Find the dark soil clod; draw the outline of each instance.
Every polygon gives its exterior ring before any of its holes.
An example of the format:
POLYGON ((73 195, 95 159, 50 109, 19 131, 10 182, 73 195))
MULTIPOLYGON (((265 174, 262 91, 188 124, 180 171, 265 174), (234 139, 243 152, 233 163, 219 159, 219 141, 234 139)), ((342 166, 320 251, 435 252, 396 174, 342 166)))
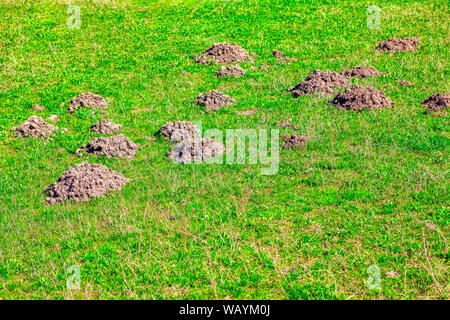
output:
POLYGON ((85 201, 102 196, 111 190, 120 191, 130 180, 121 174, 101 164, 90 164, 87 162, 83 162, 67 169, 56 182, 51 184, 45 191, 47 195, 46 201, 50 204, 54 204, 58 202, 64 202, 68 200, 81 201, 85 201))
POLYGON ((401 39, 393 38, 388 39, 388 40, 380 42, 380 44, 375 48, 379 51, 387 52, 404 51, 415 51, 417 50, 417 46, 421 46, 422 45, 418 39, 414 38, 399 38, 401 39))
POLYGON ((446 109, 450 106, 450 94, 445 94, 437 93, 432 95, 423 101, 422 103, 427 106, 426 114, 427 113, 431 113, 435 115, 436 116, 442 116, 447 115, 446 109))
POLYGON ((295 134, 293 134, 289 136, 287 135, 283 135, 282 137, 284 142, 282 146, 284 148, 302 147, 306 144, 307 140, 307 137, 303 136, 299 136, 295 134))
POLYGON ((231 98, 227 95, 220 91, 215 90, 210 92, 199 95, 194 101, 194 103, 203 106, 205 106, 207 111, 214 111, 223 108, 223 107, 232 105, 236 102, 234 98, 231 98))
POLYGON ((360 111, 363 109, 367 109, 369 110, 377 108, 389 108, 394 106, 394 103, 389 98, 385 96, 384 92, 371 87, 364 87, 355 85, 350 88, 346 89, 344 92, 340 92, 330 103, 341 109, 345 110, 360 111))
POLYGON ((96 94, 90 92, 86 93, 82 93, 77 97, 72 98, 69 103, 68 111, 72 113, 77 109, 81 107, 99 109, 103 109, 107 107, 108 103, 104 98, 97 94, 96 94))
POLYGON ((58 130, 58 127, 47 123, 40 117, 32 115, 27 120, 17 127, 13 128, 15 135, 20 138, 35 138, 33 139, 44 138, 53 135, 54 131, 58 130))
POLYGON ((240 46, 235 43, 228 43, 224 42, 222 43, 214 43, 211 47, 207 49, 199 56, 195 56, 194 59, 197 63, 202 64, 210 64, 214 63, 219 64, 223 64, 241 62, 252 60, 251 55, 240 46))
POLYGON ((350 80, 339 73, 330 71, 326 71, 314 70, 312 74, 308 75, 305 80, 299 83, 295 86, 287 90, 287 92, 291 92, 294 97, 298 97, 307 94, 312 94, 317 93, 321 95, 327 95, 331 94, 337 90, 337 88, 342 88, 350 86, 351 84, 350 80))

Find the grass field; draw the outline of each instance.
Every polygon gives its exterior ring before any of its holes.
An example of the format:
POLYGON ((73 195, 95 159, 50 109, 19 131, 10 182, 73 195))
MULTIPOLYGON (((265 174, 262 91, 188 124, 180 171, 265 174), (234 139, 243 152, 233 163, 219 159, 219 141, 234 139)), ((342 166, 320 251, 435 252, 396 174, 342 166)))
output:
MULTIPOLYGON (((447 1, 272 1, 266 0, 196 1, 113 1, 12 1, 0 0, 0 299, 434 299, 449 299, 449 153, 450 147, 449 118, 426 115, 420 101, 435 93, 449 92, 449 10, 447 1), (164 156, 173 144, 152 136, 165 122, 179 120, 202 121, 203 129, 274 128, 279 121, 289 119, 298 126, 297 132, 310 138, 305 149, 280 149, 280 169, 274 176, 261 176, 261 165, 177 165, 164 156), (93 137, 88 128, 102 116, 124 125, 123 133, 141 146, 134 160, 121 160, 87 156, 89 163, 102 163, 132 179, 122 190, 88 202, 47 205, 43 191, 69 167, 82 161, 74 151, 93 137), (383 90, 397 105, 393 109, 347 113, 328 104, 327 99, 311 96, 295 99, 283 91, 299 82, 314 69, 338 71, 358 65, 372 65, 386 75, 351 81, 383 90), (258 56, 254 62, 240 63, 247 72, 242 78, 220 79, 213 77, 219 66, 196 64, 192 58, 216 42, 235 42, 258 56), (69 131, 57 134, 52 141, 16 138, 10 130, 34 114, 45 118, 56 113, 61 120, 56 125, 69 131), (210 114, 190 103, 199 94, 216 88, 237 99, 237 104, 210 114), (107 110, 93 112, 84 108, 70 115, 66 110, 70 98, 88 90, 112 99, 107 110), (382 53, 373 49, 380 41, 393 37, 417 37, 424 46, 413 52, 382 53), (367 28, 367 6, 374 5, 381 7, 381 29, 367 28), (81 282, 79 291, 67 289, 68 266, 80 267, 81 282), (80 6, 81 29, 68 29, 68 4, 80 6), (281 65, 270 53, 276 48, 299 60, 281 65), (238 111, 257 108, 254 115, 238 115, 238 111), (35 103, 43 105, 46 111, 31 111, 35 103), (412 86, 400 86, 399 79, 409 80, 412 86), (249 69, 267 65, 268 69, 249 69)), ((279 133, 293 133, 293 128, 284 128, 279 133)))

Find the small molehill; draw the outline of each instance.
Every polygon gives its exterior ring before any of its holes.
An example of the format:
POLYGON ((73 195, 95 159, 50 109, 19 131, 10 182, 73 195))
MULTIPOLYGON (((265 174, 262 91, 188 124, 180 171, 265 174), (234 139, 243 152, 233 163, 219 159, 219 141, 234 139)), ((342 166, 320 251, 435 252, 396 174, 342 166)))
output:
POLYGON ((224 145, 218 142, 213 139, 193 139, 191 140, 184 140, 173 147, 171 151, 167 153, 167 155, 171 161, 178 163, 184 163, 201 162, 206 159, 220 155, 224 153, 225 149, 224 145))
POLYGON ((286 56, 285 57, 283 52, 279 50, 276 50, 272 51, 272 54, 279 62, 284 63, 296 60, 295 58, 291 58, 286 56))
POLYGON ((299 136, 295 134, 293 134, 289 136, 287 135, 283 135, 282 137, 284 142, 282 146, 284 148, 302 147, 306 144, 307 140, 307 137, 303 136, 299 136))
POLYGON ((31 109, 34 111, 44 111, 45 109, 45 107, 38 104, 34 105, 31 109))
POLYGON ((111 190, 120 191, 130 180, 121 174, 101 164, 90 164, 87 162, 83 162, 67 169, 56 182, 51 184, 45 191, 47 195, 46 201, 50 204, 54 204, 58 202, 64 202, 68 200, 85 201, 102 196, 111 190))
POLYGON ((176 141, 180 141, 186 139, 192 139, 197 136, 201 136, 201 132, 194 123, 187 121, 176 121, 174 122, 168 122, 163 125, 156 134, 162 136, 167 140, 176 141))
POLYGON ((13 130, 15 135, 20 138, 33 138, 37 139, 40 138, 44 138, 53 135, 54 131, 58 130, 58 127, 47 123, 40 117, 32 115, 27 120, 17 127, 14 127, 13 130))
POLYGON ((344 92, 340 92, 330 103, 341 109, 345 110, 360 111, 363 109, 367 109, 369 110, 377 108, 389 108, 394 106, 394 103, 389 98, 385 96, 384 92, 371 87, 364 87, 355 85, 350 88, 346 89, 344 92))
POLYGON ((398 83, 404 86, 411 86, 412 84, 412 83, 406 80, 401 79, 403 80, 398 80, 398 83))
POLYGON ((427 113, 431 113, 435 115, 436 116, 442 116, 447 115, 446 109, 450 106, 450 94, 445 94, 437 93, 432 95, 423 101, 422 103, 427 106, 427 113))
POLYGON ((203 106, 205 106, 207 111, 214 111, 223 108, 223 107, 232 105, 236 102, 234 98, 231 98, 227 95, 220 91, 215 90, 210 92, 201 94, 194 101, 194 103, 203 106))
POLYGON ((111 134, 119 131, 124 127, 120 124, 115 124, 110 120, 102 119, 101 121, 94 124, 90 127, 90 131, 94 133, 105 134, 111 134))
POLYGON ((108 104, 107 100, 101 96, 100 95, 89 92, 87 93, 82 93, 77 97, 72 98, 69 103, 68 111, 72 113, 73 112, 77 109, 81 107, 87 108, 102 109, 106 108, 108 104))
POLYGON ((214 43, 211 47, 207 49, 199 56, 195 56, 194 59, 197 63, 202 64, 212 64, 210 63, 223 64, 241 62, 252 60, 251 55, 240 46, 235 43, 228 43, 224 42, 222 43, 214 43))
POLYGON ((224 77, 222 76, 231 77, 239 77, 245 74, 246 71, 238 65, 232 65, 228 66, 222 66, 219 71, 214 75, 217 77, 224 77))
POLYGON ((342 75, 349 78, 354 77, 363 78, 382 75, 382 73, 378 71, 375 67, 371 66, 355 66, 354 68, 350 69, 346 69, 341 72, 342 75))
POLYGON ((287 90, 287 92, 291 92, 294 97, 298 97, 307 94, 312 94, 317 93, 321 95, 327 95, 331 94, 337 90, 337 88, 342 88, 350 86, 351 84, 350 80, 339 73, 330 71, 326 71, 314 70, 312 74, 308 75, 305 80, 299 83, 295 86, 287 90))
POLYGON ((130 158, 128 159, 134 158, 139 146, 130 139, 126 137, 122 134, 114 136, 110 137, 99 137, 92 140, 86 145, 77 150, 76 154, 80 154, 83 151, 99 156, 104 156, 108 158, 118 158, 123 159, 130 158))
POLYGON ((421 46, 422 45, 418 39, 414 38, 399 38, 401 39, 393 38, 388 39, 388 40, 380 42, 380 44, 375 48, 379 51, 384 51, 382 52, 389 51, 387 52, 404 51, 415 51, 417 50, 417 46, 421 46))

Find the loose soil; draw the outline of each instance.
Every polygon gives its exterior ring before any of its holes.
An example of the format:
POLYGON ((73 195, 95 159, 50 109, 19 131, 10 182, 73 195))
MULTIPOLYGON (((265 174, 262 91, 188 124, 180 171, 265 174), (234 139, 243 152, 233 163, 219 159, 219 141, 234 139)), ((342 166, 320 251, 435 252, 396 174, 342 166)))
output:
POLYGON ((235 43, 228 43, 224 42, 222 43, 214 43, 211 47, 207 49, 199 56, 195 56, 194 59, 197 63, 202 64, 210 64, 214 63, 219 64, 223 64, 241 62, 252 60, 251 55, 240 46, 235 43))
POLYGON ((111 158, 129 159, 134 158, 139 146, 130 139, 126 137, 122 134, 110 137, 99 137, 92 140, 86 145, 77 150, 77 154, 79 154, 83 151, 97 155, 106 156, 104 157, 111 158))
POLYGON ((223 108, 223 107, 232 105, 236 102, 234 98, 231 98, 227 95, 220 91, 215 90, 210 92, 201 94, 194 101, 194 103, 203 106, 205 106, 207 111, 214 111, 223 108))
POLYGON ((224 153, 225 149, 224 145, 212 139, 195 139, 191 140, 184 140, 173 147, 171 151, 167 154, 171 161, 178 163, 184 163, 201 162, 207 159, 224 153))
POLYGON ((101 121, 94 124, 90 127, 90 131, 94 133, 105 134, 111 134, 119 131, 124 127, 120 124, 114 124, 111 120, 103 119, 101 121))
POLYGON ((287 90, 287 92, 291 92, 294 97, 298 97, 307 94, 312 94, 317 93, 321 95, 327 95, 331 94, 337 90, 337 88, 343 88, 352 85, 349 79, 336 72, 326 71, 314 70, 312 74, 308 75, 305 80, 299 83, 295 86, 287 90))
POLYGON ((303 146, 305 145, 307 141, 307 137, 303 136, 299 136, 295 134, 293 134, 289 136, 285 135, 282 136, 284 142, 282 146, 284 148, 302 147, 303 146))
POLYGON ((168 122, 162 126, 156 134, 162 136, 167 140, 176 141, 180 141, 185 138, 189 139, 193 139, 197 136, 201 136, 201 131, 196 127, 194 123, 187 121, 176 121, 174 122, 168 122))
POLYGON ((222 76, 231 77, 239 77, 245 74, 246 71, 238 65, 232 65, 228 66, 222 66, 219 71, 214 75, 217 77, 224 77, 222 76))
POLYGON ((354 68, 350 69, 346 69, 341 72, 342 75, 349 78, 354 77, 363 78, 382 75, 382 73, 372 66, 355 66, 354 68))
POLYGON ((447 115, 446 109, 450 106, 450 94, 443 94, 437 93, 432 95, 423 101, 422 103, 427 106, 427 108, 426 112, 434 114, 436 116, 440 116, 447 115))
POLYGON ((17 127, 13 128, 15 135, 20 138, 33 138, 37 139, 40 138, 44 138, 53 135, 54 131, 58 130, 58 127, 47 123, 40 117, 32 115, 27 120, 17 127))
POLYGON ((376 48, 377 50, 385 52, 385 51, 389 52, 402 51, 415 51, 417 50, 417 46, 421 46, 422 45, 418 39, 414 38, 402 38, 398 39, 394 38, 391 38, 386 41, 382 41, 376 48))
POLYGON ((85 201, 102 196, 111 190, 120 191, 130 180, 121 174, 101 164, 90 164, 87 162, 83 162, 67 169, 56 182, 51 184, 45 191, 47 195, 46 201, 50 204, 54 204, 58 202, 63 202, 68 200, 85 201))
POLYGON ((72 113, 73 112, 77 109, 81 107, 98 109, 102 109, 106 108, 108 104, 107 100, 99 95, 89 92, 87 93, 82 93, 77 97, 72 98, 69 103, 68 111, 72 113))
POLYGON ((330 103, 341 109, 348 110, 357 111, 361 111, 362 109, 389 108, 394 106, 394 103, 389 98, 385 96, 384 92, 371 87, 364 87, 355 85, 350 88, 345 90, 344 92, 340 92, 330 103))

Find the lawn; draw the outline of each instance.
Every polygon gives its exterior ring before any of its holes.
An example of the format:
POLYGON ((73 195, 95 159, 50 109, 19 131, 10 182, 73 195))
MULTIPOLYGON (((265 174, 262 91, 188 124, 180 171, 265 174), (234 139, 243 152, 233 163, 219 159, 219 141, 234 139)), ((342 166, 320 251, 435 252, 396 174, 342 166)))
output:
POLYGON ((449 158, 450 145, 449 118, 425 114, 421 102, 433 93, 449 93, 449 10, 447 0, 341 1, 290 1, 286 0, 180 1, 109 0, 100 1, 0 0, 0 251, 0 299, 449 299, 450 284, 448 243, 450 239, 449 158), (305 148, 281 149, 279 171, 273 175, 261 175, 262 164, 175 164, 165 156, 173 144, 153 135, 166 121, 201 121, 204 129, 271 129, 287 118, 298 128, 280 128, 280 134, 297 133, 309 137, 305 148), (371 86, 384 91, 395 103, 395 108, 357 112, 338 110, 326 98, 308 95, 296 99, 284 92, 316 69, 338 71, 358 65, 374 66, 385 75, 351 81, 356 84, 371 86), (47 205, 44 190, 70 166, 84 160, 108 166, 132 180, 122 190, 90 201, 47 205), (110 159, 91 155, 80 158, 74 151, 97 135, 91 133, 88 127, 103 117, 125 126, 121 132, 141 146, 134 160, 110 159), (192 58, 216 42, 235 42, 256 55, 254 61, 239 64, 248 72, 240 78, 214 78, 218 65, 198 65, 192 58), (60 118, 57 126, 68 132, 57 132, 53 140, 18 139, 10 130, 34 114, 46 118, 55 114, 60 118), (208 113, 192 102, 198 94, 217 88, 237 100, 236 105, 208 113), (66 112, 71 97, 90 91, 112 99, 106 110, 66 112), (376 52, 377 43, 392 37, 416 37, 423 45, 415 52, 376 52), (380 29, 367 27, 368 5, 380 7, 380 29), (67 287, 71 265, 80 269, 80 289, 67 287), (69 28, 73 11, 68 10, 70 3, 80 8, 81 28, 69 28), (281 63, 270 53, 277 48, 296 61, 281 63), (241 116, 240 111, 256 108, 255 114, 241 116), (44 105, 45 111, 31 111, 34 104, 44 105), (397 80, 409 80, 412 86, 401 86, 397 80))

